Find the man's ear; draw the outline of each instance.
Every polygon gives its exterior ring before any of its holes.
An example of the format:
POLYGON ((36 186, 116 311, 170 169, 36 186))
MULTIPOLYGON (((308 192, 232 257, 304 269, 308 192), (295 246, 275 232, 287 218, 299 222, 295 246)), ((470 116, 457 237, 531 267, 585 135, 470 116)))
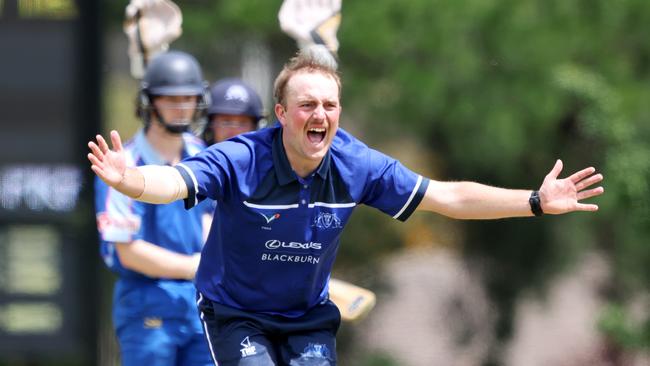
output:
POLYGON ((285 109, 283 105, 279 103, 277 103, 274 108, 275 114, 282 126, 285 126, 286 117, 285 113, 286 113, 285 109))

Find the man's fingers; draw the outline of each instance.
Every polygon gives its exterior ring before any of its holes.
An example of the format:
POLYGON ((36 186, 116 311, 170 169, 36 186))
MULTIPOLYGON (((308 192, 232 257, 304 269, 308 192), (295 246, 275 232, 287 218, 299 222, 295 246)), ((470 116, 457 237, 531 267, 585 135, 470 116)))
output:
POLYGON ((575 173, 568 177, 569 181, 570 180, 575 184, 576 184, 585 178, 589 176, 595 172, 595 168, 593 167, 589 167, 575 173))
POLYGON ((104 175, 104 171, 101 167, 100 164, 97 163, 96 159, 97 158, 88 153, 88 158, 91 162, 92 163, 91 168, 92 171, 100 177, 103 177, 104 175))
POLYGON ((92 155, 96 156, 98 160, 101 160, 103 158, 103 154, 100 149, 95 143, 91 141, 91 142, 88 143, 88 147, 89 147, 92 153, 92 155))
POLYGON ((92 164, 91 169, 97 176, 101 177, 103 172, 103 170, 97 166, 92 164))
POLYGON ((89 153, 87 156, 92 165, 96 166, 100 166, 102 163, 102 162, 96 155, 89 153))
POLYGON ((109 150, 108 144, 106 142, 102 136, 98 134, 97 136, 96 134, 97 144, 102 154, 106 154, 109 150))
POLYGON ((592 189, 579 192, 578 191, 577 198, 579 200, 587 199, 589 198, 600 195, 605 192, 603 187, 598 187, 592 189))
POLYGON ((563 164, 561 160, 559 159, 558 159, 555 164, 551 171, 550 171, 547 176, 556 180, 563 168, 563 164))
POLYGON ((575 186, 577 191, 581 191, 586 188, 590 186, 603 180, 603 178, 602 174, 596 174, 589 177, 578 182, 575 186))
POLYGON ((122 146, 121 139, 118 132, 116 130, 112 130, 110 134, 113 147, 116 152, 121 152, 123 148, 122 146))
POLYGON ((599 207, 597 206, 599 205, 591 204, 580 204, 580 203, 576 205, 576 210, 579 211, 597 211, 599 207))

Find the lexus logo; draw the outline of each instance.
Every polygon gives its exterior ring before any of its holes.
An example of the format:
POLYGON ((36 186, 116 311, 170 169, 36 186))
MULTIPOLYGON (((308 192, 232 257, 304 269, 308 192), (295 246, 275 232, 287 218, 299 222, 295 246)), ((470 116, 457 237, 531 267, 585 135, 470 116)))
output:
POLYGON ((303 250, 315 249, 320 250, 322 246, 322 243, 310 242, 305 243, 295 242, 288 242, 282 241, 275 239, 266 241, 265 247, 270 250, 274 250, 279 248, 298 249, 305 249, 303 250))

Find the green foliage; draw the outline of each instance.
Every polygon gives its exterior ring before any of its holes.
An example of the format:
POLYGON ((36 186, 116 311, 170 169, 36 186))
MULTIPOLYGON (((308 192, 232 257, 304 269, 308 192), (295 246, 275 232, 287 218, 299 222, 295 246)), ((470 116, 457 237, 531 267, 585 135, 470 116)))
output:
MULTIPOLYGON (((467 224, 468 254, 478 256, 490 267, 488 283, 493 298, 506 314, 521 289, 543 284, 587 249, 598 247, 610 255, 615 271, 616 298, 647 289, 650 282, 650 251, 645 239, 649 230, 648 181, 650 170, 649 131, 650 101, 650 44, 643 38, 650 30, 650 3, 642 0, 612 1, 547 0, 507 1, 410 1, 408 6, 397 0, 385 0, 368 7, 364 2, 345 2, 340 51, 345 79, 347 108, 368 110, 366 126, 372 140, 389 139, 397 130, 427 141, 443 158, 446 178, 476 180, 500 186, 537 187, 557 157, 565 161, 565 174, 592 164, 605 174, 606 195, 595 200, 602 208, 598 214, 543 219, 532 222, 516 220, 467 224)), ((498 334, 508 336, 510 327, 507 315, 499 324, 498 334)))
POLYGON ((640 324, 632 324, 626 311, 619 305, 611 305, 604 311, 599 323, 599 329, 617 344, 621 346, 625 349, 646 349, 650 348, 650 318, 640 324))

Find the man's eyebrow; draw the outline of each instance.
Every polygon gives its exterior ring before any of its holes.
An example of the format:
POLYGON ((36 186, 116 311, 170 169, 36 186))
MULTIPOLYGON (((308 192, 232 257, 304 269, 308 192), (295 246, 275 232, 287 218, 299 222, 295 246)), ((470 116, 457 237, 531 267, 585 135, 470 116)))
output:
POLYGON ((317 100, 316 98, 303 96, 304 97, 298 97, 295 99, 296 103, 300 104, 303 103, 312 103, 316 101, 317 100))
POLYGON ((321 98, 311 95, 302 95, 294 97, 296 98, 294 99, 299 102, 310 101, 318 101, 322 100, 325 104, 326 103, 338 102, 338 98, 334 97, 331 98, 327 97, 321 99, 321 98))

